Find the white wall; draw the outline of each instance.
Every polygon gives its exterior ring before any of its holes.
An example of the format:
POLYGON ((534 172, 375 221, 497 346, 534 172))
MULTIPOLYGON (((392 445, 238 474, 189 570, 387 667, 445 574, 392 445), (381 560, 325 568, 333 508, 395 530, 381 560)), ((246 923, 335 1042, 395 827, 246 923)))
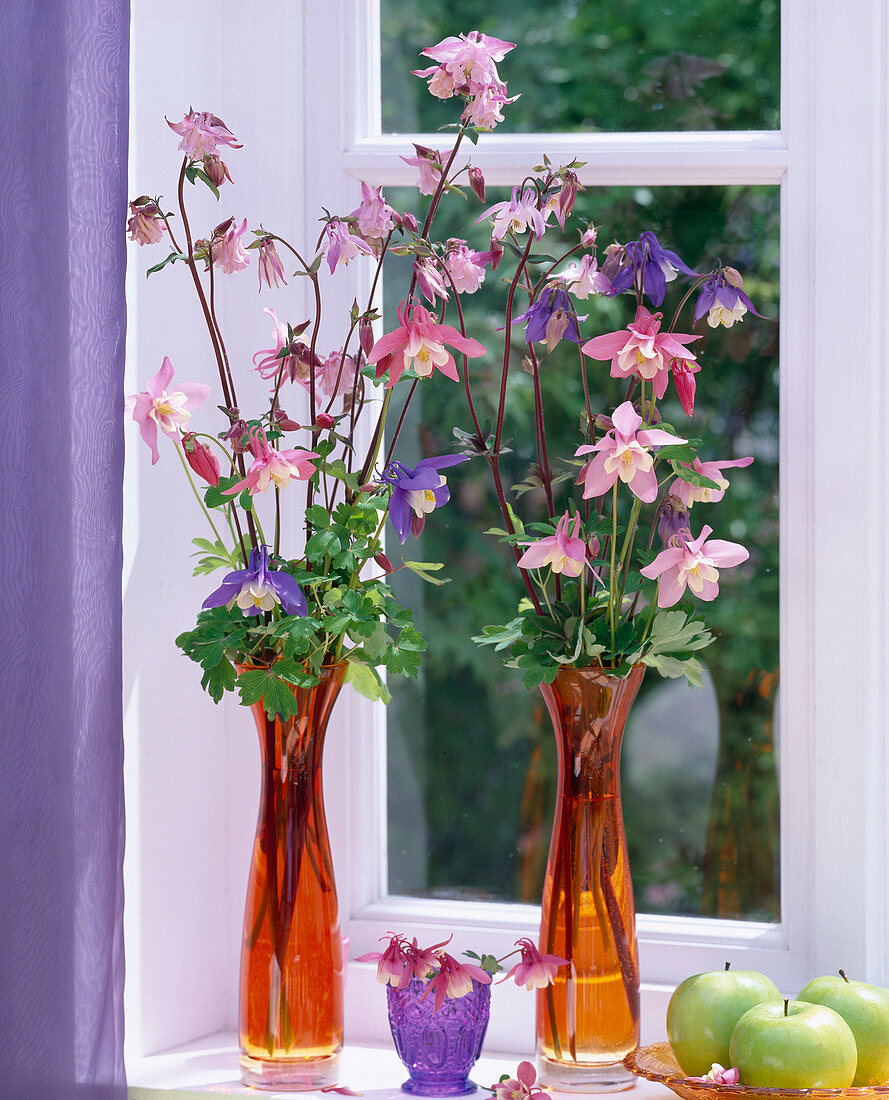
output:
MULTIPOLYGON (((129 833, 126 861, 127 1033, 131 1055, 146 1053, 236 1024, 237 978, 243 899, 258 800, 258 754, 251 715, 232 704, 216 707, 200 687, 200 669, 175 648, 174 637, 192 626, 201 601, 222 575, 191 579, 190 537, 209 534, 168 439, 160 439, 161 460, 154 468, 135 424, 129 424, 125 501, 125 739, 129 833)), ((193 235, 202 236, 231 214, 302 240, 302 55, 299 6, 284 0, 178 3, 167 0, 133 0, 131 195, 161 193, 167 210, 174 209, 179 164, 178 139, 163 120, 178 121, 190 106, 219 115, 245 147, 223 152, 236 186, 225 184, 218 204, 206 188, 186 185, 193 235)), ((144 271, 166 255, 165 244, 142 248, 132 243, 128 281, 130 320, 127 393, 138 392, 169 354, 179 380, 210 382, 214 392, 193 420, 200 430, 219 431, 222 417, 213 407, 222 400, 211 350, 185 265, 178 264, 146 279, 144 271)), ((301 315, 299 279, 283 290, 258 294, 255 262, 249 271, 217 279, 218 303, 242 405, 265 400, 265 384, 250 372, 252 353, 268 345, 272 325, 260 308, 271 305, 283 317, 301 315)), ((288 408, 298 420, 303 409, 288 408)))

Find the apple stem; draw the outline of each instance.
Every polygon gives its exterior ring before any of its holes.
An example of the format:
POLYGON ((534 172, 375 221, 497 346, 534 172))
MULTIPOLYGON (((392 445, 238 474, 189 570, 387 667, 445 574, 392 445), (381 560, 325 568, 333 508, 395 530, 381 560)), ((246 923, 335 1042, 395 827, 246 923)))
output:
POLYGON ((849 981, 848 977, 843 969, 839 969, 838 973, 842 977, 844 981, 848 983, 849 981))
POLYGON ((725 972, 729 971, 732 962, 726 961, 725 966, 725 972))
POLYGON ((784 1001, 784 1015, 786 1018, 789 1014, 788 1007, 789 1009, 789 999, 785 998, 784 1001))

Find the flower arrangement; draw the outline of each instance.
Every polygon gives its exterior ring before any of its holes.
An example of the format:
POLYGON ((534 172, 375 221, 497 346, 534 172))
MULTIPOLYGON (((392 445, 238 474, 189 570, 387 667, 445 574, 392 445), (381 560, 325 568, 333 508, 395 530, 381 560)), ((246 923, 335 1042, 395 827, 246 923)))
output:
MULTIPOLYGON (((292 688, 316 685, 322 667, 343 661, 347 666, 346 680, 370 698, 389 698, 379 669, 416 676, 425 643, 386 580, 396 568, 408 568, 435 584, 441 564, 406 561, 395 568, 383 549, 383 530, 387 517, 401 543, 421 532, 427 517, 450 499, 444 470, 467 460, 461 455, 428 456, 412 468, 399 461, 395 448, 398 428, 384 449, 386 423, 394 387, 428 381, 436 371, 456 381, 455 351, 464 359, 482 354, 482 345, 440 321, 412 298, 415 287, 429 285, 421 264, 414 270, 399 327, 376 342, 372 333, 381 269, 387 254, 424 240, 445 187, 445 175, 438 176, 422 232, 411 214, 398 215, 377 189, 363 184, 361 204, 350 215, 326 217, 322 231, 308 257, 284 238, 261 227, 245 245, 246 221, 230 217, 201 239, 192 237, 184 186, 204 183, 218 199, 231 177, 218 149, 242 147, 216 115, 191 110, 170 128, 180 137, 181 162, 177 190, 178 226, 159 198, 139 197, 130 204, 129 237, 143 246, 169 239, 174 250, 148 274, 179 263, 186 268, 205 321, 218 370, 224 423, 220 432, 193 431, 192 415, 211 393, 208 385, 175 381, 170 358, 126 405, 157 463, 159 434, 171 438, 213 537, 194 539, 199 558, 195 574, 227 569, 221 584, 205 597, 196 627, 177 638, 177 645, 203 668, 202 685, 216 701, 235 688, 246 706, 261 700, 270 717, 295 715, 292 688), (281 251, 313 285, 315 308, 311 318, 286 324, 269 308, 274 346, 256 353, 253 369, 270 384, 267 406, 251 418, 242 412, 215 298, 216 277, 245 271, 254 252, 261 291, 287 283, 281 251), (320 267, 325 260, 331 275, 359 256, 377 265, 368 302, 343 321, 341 345, 323 355, 318 348, 323 299, 320 267), (289 533, 281 512, 300 482, 306 491, 297 504, 305 539, 298 554, 284 552, 289 533), (294 385, 308 396, 308 424, 295 423, 283 408, 284 394, 294 385), (377 413, 369 444, 359 460, 359 424, 365 410, 377 413), (292 434, 305 445, 287 446, 292 434)), ((496 109, 496 98, 475 113, 496 109)))
MULTIPOLYGON (((431 196, 423 224, 389 206, 380 189, 363 182, 360 205, 348 215, 326 215, 314 248, 305 253, 261 226, 245 246, 247 223, 230 216, 202 239, 192 238, 184 185, 204 183, 217 197, 232 179, 218 149, 242 147, 218 116, 192 110, 170 127, 179 137, 178 227, 159 199, 143 195, 131 202, 130 237, 141 244, 172 243, 173 251, 148 274, 180 262, 187 270, 207 326, 219 373, 224 429, 215 435, 191 430, 191 415, 209 395, 208 386, 175 382, 169 358, 128 407, 157 463, 159 430, 173 440, 214 537, 195 540, 201 554, 196 573, 228 569, 222 584, 205 598, 197 626, 176 641, 203 669, 202 683, 216 701, 235 687, 246 705, 262 697, 271 713, 290 714, 290 686, 315 683, 322 664, 347 661, 349 681, 371 698, 388 695, 378 669, 416 675, 424 642, 387 582, 394 569, 381 540, 387 515, 402 546, 449 497, 445 469, 480 455, 490 467, 504 523, 496 533, 511 546, 526 590, 517 618, 504 626, 488 627, 477 640, 509 651, 530 686, 553 679, 562 665, 599 665, 622 672, 638 662, 698 683, 701 667, 693 655, 712 639, 688 595, 707 603, 717 596, 719 571, 747 560, 745 548, 691 528, 695 502, 720 500, 729 484, 722 471, 753 459, 702 460, 695 442, 661 419, 658 406, 671 381, 686 416, 693 415, 698 361, 690 347, 700 336, 676 330, 683 309, 697 290, 693 322, 730 326, 754 309, 736 269, 724 265, 697 274, 648 230, 635 241, 609 244, 599 265, 596 226, 579 223, 575 241, 556 258, 541 249, 554 221, 565 235, 580 186, 577 162, 556 168, 546 159, 503 200, 473 220, 491 225, 491 248, 477 253, 462 239, 436 240, 431 231, 442 197, 461 190, 461 176, 483 202, 486 184, 479 168, 455 162, 463 139, 494 128, 512 100, 496 67, 515 45, 472 31, 422 51, 434 64, 417 72, 438 99, 456 98, 462 108, 449 154, 416 146, 420 192, 431 196), (260 289, 286 284, 282 250, 312 284, 314 314, 296 324, 282 322, 271 308, 274 346, 254 355, 254 368, 270 385, 267 409, 245 420, 215 303, 214 279, 246 270, 255 252, 260 289), (512 352, 513 326, 525 323, 524 367, 533 377, 537 461, 518 491, 538 490, 547 513, 541 522, 524 525, 508 501, 500 470, 507 383, 518 358, 512 352), (472 431, 455 430, 463 453, 427 457, 411 468, 396 457, 398 438, 416 388, 437 373, 457 383, 462 379, 454 353, 459 356, 472 431), (470 362, 487 349, 466 331, 461 298, 476 291, 509 253, 517 260, 507 285, 496 423, 483 428, 476 411, 470 362), (579 413, 580 444, 561 467, 549 457, 540 375, 544 360, 564 339, 576 346, 586 401, 579 413), (319 354, 323 261, 331 275, 354 260, 376 265, 369 300, 344 319, 340 346, 319 354), (412 277, 394 328, 374 339, 380 273, 388 254, 413 257, 412 277), (625 294, 636 300, 634 314, 622 330, 584 338, 576 301, 625 294), (588 380, 589 360, 605 361, 625 392, 611 414, 592 408, 588 380), (283 553, 282 496, 304 482, 303 546, 297 555, 283 553), (660 306, 677 275, 694 280, 665 328, 660 306), (281 407, 288 388, 307 392, 309 424, 299 425, 281 407), (579 461, 580 501, 557 504, 558 488, 579 461), (357 457, 357 426, 368 406, 377 416, 363 460, 357 457), (398 423, 383 447, 394 388, 406 389, 398 423), (284 446, 292 432, 305 446, 284 446), (457 325, 443 321, 452 304, 457 325), (649 538, 637 537, 644 517, 649 538)), ((400 564, 430 581, 442 566, 406 561, 400 564)))
POLYGON ((377 981, 403 990, 413 979, 429 985, 423 997, 435 993, 434 1012, 438 1011, 446 998, 460 998, 473 990, 473 981, 488 986, 495 976, 503 970, 503 962, 517 953, 520 957, 500 981, 514 980, 517 985, 526 989, 543 988, 551 984, 559 966, 567 965, 567 960, 552 954, 541 954, 530 939, 523 937, 516 941, 515 950, 499 959, 489 954, 479 955, 472 951, 463 952, 468 958, 476 959, 477 963, 462 963, 443 950, 452 937, 426 948, 419 947, 416 938, 409 940, 401 933, 391 933, 385 951, 365 953, 357 958, 359 962, 377 962, 377 981))

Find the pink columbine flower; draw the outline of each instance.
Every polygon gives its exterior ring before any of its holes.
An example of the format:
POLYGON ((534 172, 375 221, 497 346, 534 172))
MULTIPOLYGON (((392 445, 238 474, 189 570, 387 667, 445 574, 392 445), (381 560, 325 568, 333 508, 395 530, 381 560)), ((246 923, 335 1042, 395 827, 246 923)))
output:
POLYGON ((696 335, 660 332, 662 313, 651 314, 644 306, 639 305, 634 320, 626 329, 596 337, 586 342, 581 348, 584 353, 600 360, 612 359, 610 375, 617 378, 636 376, 652 382, 656 398, 661 398, 666 390, 669 374, 668 361, 675 356, 687 362, 696 360, 684 345, 700 338, 696 335))
POLYGON ((735 1067, 726 1069, 718 1063, 713 1063, 710 1070, 707 1075, 700 1077, 691 1077, 687 1080, 708 1084, 713 1083, 729 1085, 735 1085, 739 1084, 740 1078, 739 1068, 735 1067))
POLYGON ((437 297, 446 302, 449 296, 444 277, 438 267, 430 258, 425 257, 416 259, 413 266, 413 270, 417 287, 428 301, 434 305, 437 297))
POLYGON ((650 579, 658 578, 658 606, 662 608, 673 606, 681 599, 687 586, 698 599, 709 602, 718 596, 718 569, 736 566, 749 558, 748 550, 739 544, 723 540, 708 540, 713 528, 705 525, 699 536, 693 540, 690 530, 681 531, 670 539, 667 547, 647 566, 640 570, 641 574, 650 579))
POLYGON ((283 264, 276 249, 275 241, 270 237, 262 237, 257 244, 258 256, 259 291, 261 291, 264 284, 270 288, 276 288, 281 285, 286 285, 283 264))
POLYGON ((397 934, 391 934, 389 944, 383 952, 369 952, 358 956, 356 961, 362 962, 377 961, 377 978, 378 982, 396 987, 404 987, 410 979, 409 964, 409 959, 406 951, 407 945, 405 938, 397 934))
MULTIPOLYGON (((263 311, 273 319, 273 337, 276 347, 262 350, 253 355, 254 368, 264 379, 272 381, 272 391, 277 385, 279 376, 292 382, 296 381, 307 384, 312 367, 311 349, 303 342, 294 340, 288 345, 288 326, 278 320, 276 312, 267 306, 263 311), (279 355, 286 345, 288 352, 286 356, 279 355)), ((294 335, 303 331, 307 327, 307 323, 294 330, 294 335)), ((316 370, 320 362, 315 355, 314 364, 316 370)))
POLYGON ((684 444, 686 440, 672 435, 664 430, 651 428, 639 430, 643 422, 629 400, 616 409, 612 417, 613 428, 595 444, 581 446, 576 452, 577 456, 592 452, 598 452, 595 458, 585 466, 581 476, 584 480, 583 498, 588 499, 600 496, 610 489, 619 477, 641 501, 650 503, 657 497, 657 477, 653 469, 653 458, 647 447, 684 444))
POLYGON ((493 215, 492 241, 503 239, 508 232, 523 233, 531 228, 539 241, 546 231, 546 220, 543 213, 537 208, 537 196, 535 190, 527 189, 519 196, 519 187, 514 187, 510 200, 495 204, 489 208, 476 220, 475 225, 493 215))
POLYGON ((584 254, 578 263, 571 264, 562 276, 565 281, 566 287, 576 299, 585 300, 591 295, 610 295, 613 290, 611 282, 599 269, 597 260, 594 255, 584 254))
POLYGON ((196 112, 191 108, 179 123, 171 123, 167 120, 168 126, 182 138, 178 147, 189 159, 196 160, 215 153, 218 144, 236 148, 242 147, 220 119, 208 112, 196 112))
POLYGON ((506 981, 513 978, 517 986, 525 985, 525 989, 544 988, 552 984, 559 966, 568 965, 568 960, 554 954, 541 954, 530 939, 523 937, 515 942, 521 953, 520 961, 514 965, 500 981, 506 981))
POLYGON ((368 357, 368 364, 377 365, 377 378, 389 371, 388 388, 395 384, 407 368, 412 368, 419 378, 430 377, 436 369, 453 380, 459 380, 455 361, 444 345, 450 345, 463 354, 473 358, 484 354, 485 349, 478 341, 463 336, 451 326, 437 323, 435 316, 423 307, 415 298, 407 305, 403 300, 398 311, 399 327, 383 336, 377 341, 368 357))
POLYGON ((211 243, 213 263, 224 273, 229 274, 245 269, 249 264, 249 257, 242 244, 241 239, 247 228, 246 218, 237 229, 232 218, 215 229, 211 243))
POLYGON ((439 950, 448 944, 453 939, 453 934, 445 940, 437 943, 427 948, 420 948, 417 939, 413 938, 411 944, 406 944, 404 949, 408 964, 407 976, 404 985, 412 978, 424 981, 428 980, 431 974, 439 964, 439 950))
POLYGON ((361 204, 348 217, 357 219, 358 232, 367 240, 381 241, 395 225, 395 212, 382 196, 381 187, 371 188, 366 182, 361 181, 361 204))
POLYGON ((174 373, 169 357, 165 357, 160 370, 147 382, 146 391, 127 398, 126 406, 132 417, 140 426, 141 435, 151 450, 153 465, 160 459, 157 444, 158 427, 167 434, 179 438, 182 429, 190 418, 192 410, 199 406, 210 393, 211 387, 200 383, 181 383, 178 390, 168 392, 174 373))
POLYGON ((358 255, 372 255, 373 251, 369 245, 359 237, 349 232, 347 224, 339 219, 332 219, 326 227, 325 232, 328 239, 327 247, 327 260, 332 274, 340 260, 346 265, 358 255))
POLYGON ((435 963, 439 968, 437 973, 430 979, 429 987, 424 993, 422 999, 434 990, 435 998, 433 1012, 438 1012, 445 999, 462 997, 473 990, 473 979, 481 984, 490 984, 493 976, 475 964, 462 963, 444 951, 438 951, 435 957, 435 963))
POLYGON ((557 523, 555 534, 532 542, 517 563, 520 568, 529 569, 537 569, 548 565, 556 573, 572 577, 578 577, 584 568, 586 557, 586 547, 584 541, 578 535, 580 516, 576 515, 572 519, 567 510, 557 523))
POLYGON ((418 168, 419 172, 418 191, 423 195, 432 195, 436 190, 441 179, 442 169, 441 157, 438 151, 414 144, 417 155, 413 157, 400 157, 405 163, 418 168))
POLYGON ((486 273, 482 259, 484 254, 478 253, 469 247, 466 241, 461 239, 450 239, 448 243, 448 251, 445 258, 445 266, 457 292, 471 294, 476 292, 484 281, 486 273))
POLYGON ((161 216, 161 212, 155 203, 143 196, 129 203, 131 216, 128 220, 127 225, 130 239, 142 245, 157 243, 162 239, 166 226, 161 216))
POLYGON ((747 467, 754 461, 752 456, 733 460, 714 460, 703 462, 696 456, 691 464, 681 463, 678 464, 718 483, 717 489, 693 485, 678 476, 670 486, 668 492, 678 498, 688 510, 697 502, 712 503, 721 501, 730 482, 721 475, 724 468, 747 467))
POLYGON ((485 86, 492 85, 506 89, 497 73, 496 62, 501 61, 516 45, 475 31, 457 37, 448 37, 437 44, 422 51, 422 55, 436 61, 439 65, 423 70, 414 71, 414 75, 426 78, 431 76, 430 91, 440 98, 447 98, 458 90, 476 94, 485 86), (443 72, 442 76, 437 74, 439 66, 443 72), (438 80, 434 91, 431 85, 438 80), (452 90, 445 94, 447 86, 452 90))
POLYGON ((254 458, 245 478, 225 491, 225 495, 233 495, 246 489, 252 494, 265 493, 271 484, 277 489, 286 487, 290 480, 308 480, 317 470, 312 460, 321 457, 316 453, 302 449, 276 450, 267 440, 264 430, 250 429, 248 447, 254 458))
POLYGON ((481 89, 467 104, 461 116, 461 121, 469 124, 481 131, 492 131, 504 118, 501 108, 514 102, 519 96, 508 97, 499 87, 490 85, 481 89))
MULTIPOLYGON (((354 385, 356 370, 356 363, 353 356, 347 355, 344 363, 341 351, 334 351, 324 359, 315 368, 316 383, 324 396, 328 398, 339 395, 350 393, 354 385)), ((308 378, 302 384, 308 388, 308 378)))
POLYGON ((546 1097, 550 1094, 544 1089, 536 1086, 536 1069, 530 1061, 523 1061, 517 1066, 516 1077, 503 1080, 491 1086, 497 1100, 533 1100, 546 1097))

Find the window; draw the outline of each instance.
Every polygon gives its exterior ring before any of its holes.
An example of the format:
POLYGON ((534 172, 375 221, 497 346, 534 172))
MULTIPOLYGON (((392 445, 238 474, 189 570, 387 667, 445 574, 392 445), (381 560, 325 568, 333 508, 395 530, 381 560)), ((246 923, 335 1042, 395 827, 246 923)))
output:
MULTIPOLYGON (((886 329, 886 22, 879 0, 863 0, 852 12, 823 8, 816 24, 803 0, 783 0, 781 130, 572 134, 568 137, 494 133, 475 152, 491 186, 504 186, 545 151, 554 161, 587 160, 589 182, 613 187, 730 186, 781 188, 781 812, 781 925, 651 916, 640 919, 644 1030, 651 1040, 663 1037, 662 1012, 672 985, 690 972, 722 966, 724 959, 769 972, 787 992, 838 966, 882 985, 889 981, 889 886, 884 838, 889 835, 886 679, 883 419, 886 329)), ((201 692, 192 666, 178 655, 171 639, 188 626, 204 589, 187 575, 182 528, 169 517, 190 514, 188 498, 134 454, 127 471, 126 649, 128 808, 128 1032, 134 1053, 161 1050, 202 1034, 234 1028, 243 893, 258 796, 252 725, 236 708, 216 709, 201 692)), ((381 134, 376 0, 337 0, 298 7, 276 0, 250 12, 249 40, 287 44, 281 56, 244 50, 244 13, 234 0, 197 6, 167 13, 183 33, 170 37, 162 11, 134 2, 134 187, 168 188, 171 149, 162 119, 199 102, 221 115, 247 147, 237 178, 244 215, 276 219, 307 239, 315 233, 318 208, 354 209, 360 179, 411 187, 414 171, 400 163, 407 138, 381 134), (201 27, 228 27, 213 50, 194 51, 201 27)), ((325 765, 343 925, 358 955, 392 927, 457 928, 461 943, 507 949, 516 935, 536 929, 535 907, 389 897, 386 888, 384 713, 357 700, 342 700, 325 765)), ((207 360, 198 318, 164 273, 146 281, 133 261, 131 393, 167 354, 196 381, 207 360)), ((354 966, 349 975, 348 1035, 352 1041, 385 1037, 385 1008, 369 968, 354 966)), ((533 1022, 527 998, 502 986, 488 1042, 492 1048, 530 1050, 533 1022)), ((254 306, 226 314, 235 354, 243 364, 268 335, 259 297, 254 306)), ((336 280, 330 284, 347 310, 357 287, 336 280)), ((295 317, 300 287, 286 291, 295 317)))

